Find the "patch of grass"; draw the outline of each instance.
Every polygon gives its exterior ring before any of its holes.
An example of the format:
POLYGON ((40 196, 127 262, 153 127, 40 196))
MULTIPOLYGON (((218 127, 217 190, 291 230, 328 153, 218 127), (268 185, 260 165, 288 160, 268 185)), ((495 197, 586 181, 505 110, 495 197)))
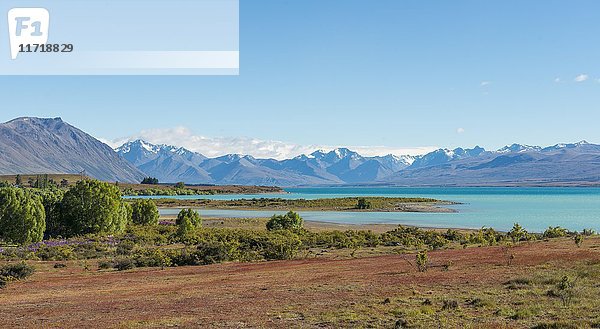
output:
POLYGON ((458 301, 454 300, 443 300, 442 310, 454 310, 459 308, 459 304, 458 301))
POLYGON ((469 305, 475 308, 490 308, 494 306, 495 304, 491 301, 487 299, 478 298, 474 298, 470 300, 468 300, 468 305, 469 305))
POLYGON ((532 329, 576 329, 580 327, 572 323, 562 322, 552 322, 550 323, 542 323, 534 326, 532 329))
POLYGON ((512 290, 522 289, 528 287, 532 285, 532 280, 529 278, 516 278, 508 281, 504 283, 507 289, 512 290))
POLYGON ((537 313, 535 310, 528 308, 522 308, 520 309, 514 310, 511 316, 509 317, 513 320, 519 320, 528 319, 532 317, 537 313))

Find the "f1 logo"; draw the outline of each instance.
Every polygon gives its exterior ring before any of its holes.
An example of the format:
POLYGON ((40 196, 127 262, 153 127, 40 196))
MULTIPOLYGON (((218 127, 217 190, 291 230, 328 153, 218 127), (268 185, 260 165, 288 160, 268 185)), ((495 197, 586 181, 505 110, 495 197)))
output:
POLYGON ((46 44, 48 39, 49 23, 49 13, 47 9, 43 8, 13 8, 8 13, 8 21, 11 55, 11 59, 16 60, 20 50, 20 45, 35 44, 46 44))

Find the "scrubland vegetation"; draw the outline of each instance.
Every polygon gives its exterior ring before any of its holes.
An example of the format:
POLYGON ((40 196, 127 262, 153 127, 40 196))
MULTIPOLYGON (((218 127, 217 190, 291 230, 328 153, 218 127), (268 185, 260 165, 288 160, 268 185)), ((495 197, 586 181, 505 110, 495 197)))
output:
MULTIPOLYGON (((363 294, 353 303, 340 305, 340 291, 354 292, 350 281, 335 281, 337 291, 329 291, 329 305, 338 305, 337 309, 312 309, 303 303, 305 309, 277 309, 277 317, 285 318, 294 313, 296 322, 277 322, 279 327, 315 326, 336 327, 454 327, 477 322, 477 317, 484 317, 491 328, 504 327, 566 328, 575 327, 599 327, 600 319, 597 315, 600 272, 599 240, 593 231, 572 232, 560 227, 549 227, 544 233, 530 233, 516 223, 509 232, 498 232, 491 228, 468 231, 424 229, 400 226, 388 231, 348 230, 311 231, 305 228, 303 219, 293 211, 273 217, 250 228, 218 228, 206 226, 198 213, 191 209, 183 209, 174 221, 161 220, 153 200, 124 200, 117 185, 85 179, 67 189, 0 187, 0 261, 4 263, 0 269, 0 303, 2 294, 13 294, 12 284, 27 285, 29 280, 43 282, 51 271, 80 271, 102 275, 119 272, 133 275, 145 267, 174 272, 176 267, 244 263, 262 264, 271 261, 347 260, 368 263, 356 271, 380 270, 368 275, 379 285, 378 276, 397 278, 399 286, 380 286, 372 296, 363 294), (462 290, 452 289, 452 284, 472 276, 483 283, 462 285, 462 290), (524 251, 550 243, 550 247, 542 247, 524 257, 524 251), (477 268, 490 274, 489 278, 479 277, 477 268), (411 280, 428 284, 426 292, 411 280), (549 249, 558 250, 554 257, 545 257, 549 249), (549 265, 561 258, 563 263, 549 265)), ((399 201, 382 198, 345 198, 320 200, 298 200, 295 205, 365 209, 391 206, 399 201)), ((318 263, 320 270, 335 276, 337 263, 318 263)), ((308 295, 320 293, 328 279, 323 279, 308 295)), ((277 203, 281 200, 257 200, 251 202, 277 203)), ((415 203, 433 201, 429 199, 410 199, 415 203)), ((300 290, 293 280, 284 284, 300 290)))

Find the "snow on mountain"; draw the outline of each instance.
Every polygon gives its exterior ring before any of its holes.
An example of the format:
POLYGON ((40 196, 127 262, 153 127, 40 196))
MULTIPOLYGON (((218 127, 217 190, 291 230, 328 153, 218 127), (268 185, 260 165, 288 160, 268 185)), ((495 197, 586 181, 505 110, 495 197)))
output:
POLYGON ((142 141, 133 141, 122 146, 116 151, 144 172, 164 182, 184 181, 190 183, 272 185, 288 186, 356 184, 404 184, 409 185, 432 184, 473 184, 478 181, 491 182, 514 179, 521 180, 529 179, 542 180, 548 177, 570 179, 569 167, 573 165, 578 169, 570 169, 571 173, 579 173, 581 180, 600 180, 600 168, 595 167, 600 161, 600 146, 584 142, 569 144, 559 144, 544 148, 529 145, 515 144, 490 152, 478 146, 471 148, 439 149, 421 156, 399 156, 393 155, 366 157, 346 148, 338 148, 330 151, 318 150, 307 155, 300 155, 288 160, 258 159, 247 155, 231 154, 213 158, 209 158, 182 148, 164 145, 155 145, 142 141), (573 159, 584 162, 578 165, 573 159))
POLYGON ((519 153, 535 151, 540 151, 542 148, 538 146, 525 145, 519 144, 513 144, 509 146, 506 146, 496 151, 496 153, 519 153))

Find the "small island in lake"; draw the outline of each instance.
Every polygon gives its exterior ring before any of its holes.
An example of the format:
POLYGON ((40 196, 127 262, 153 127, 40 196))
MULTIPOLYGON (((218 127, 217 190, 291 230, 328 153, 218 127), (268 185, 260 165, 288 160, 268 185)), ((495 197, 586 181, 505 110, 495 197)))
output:
POLYGON ((283 210, 308 211, 385 212, 417 212, 450 213, 456 212, 456 210, 445 206, 455 205, 459 203, 428 198, 383 197, 346 197, 344 198, 329 198, 308 200, 308 199, 263 198, 228 200, 190 199, 185 200, 177 199, 158 199, 154 200, 159 208, 184 208, 186 207, 208 209, 249 210, 268 210, 279 211, 283 210))

